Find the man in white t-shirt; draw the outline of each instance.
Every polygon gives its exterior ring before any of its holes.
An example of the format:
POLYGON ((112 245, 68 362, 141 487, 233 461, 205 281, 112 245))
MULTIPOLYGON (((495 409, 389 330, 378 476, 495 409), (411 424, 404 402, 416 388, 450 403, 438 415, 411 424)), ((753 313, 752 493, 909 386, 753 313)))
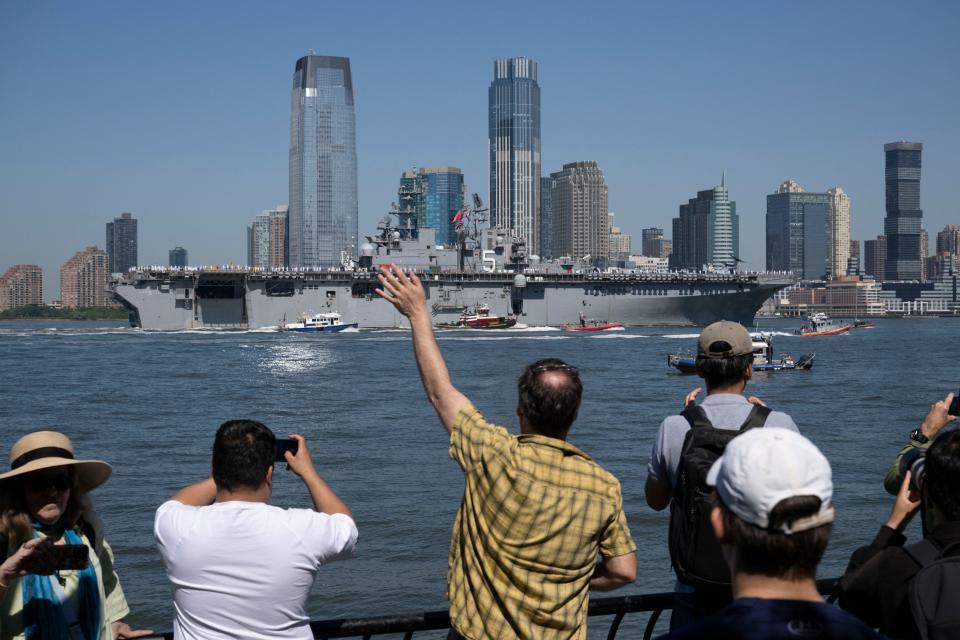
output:
POLYGON ((156 511, 155 536, 174 591, 174 638, 178 640, 244 638, 312 638, 305 606, 318 567, 349 554, 356 544, 358 533, 350 511, 317 473, 302 435, 290 435, 298 444, 296 455, 288 451, 283 455, 291 470, 304 481, 316 509, 283 509, 267 504, 271 496, 277 445, 273 433, 258 421, 236 420, 223 423, 215 436, 211 478, 182 489, 156 511))

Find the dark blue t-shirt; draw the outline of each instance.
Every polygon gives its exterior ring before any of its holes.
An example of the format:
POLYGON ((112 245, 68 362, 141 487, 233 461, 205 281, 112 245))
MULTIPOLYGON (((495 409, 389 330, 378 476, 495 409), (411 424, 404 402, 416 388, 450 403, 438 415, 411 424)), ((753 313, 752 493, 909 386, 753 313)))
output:
POLYGON ((661 640, 697 639, 701 638, 741 640, 847 640, 881 640, 885 637, 872 630, 854 616, 829 604, 805 601, 752 598, 740 598, 726 608, 694 625, 664 636, 661 640))

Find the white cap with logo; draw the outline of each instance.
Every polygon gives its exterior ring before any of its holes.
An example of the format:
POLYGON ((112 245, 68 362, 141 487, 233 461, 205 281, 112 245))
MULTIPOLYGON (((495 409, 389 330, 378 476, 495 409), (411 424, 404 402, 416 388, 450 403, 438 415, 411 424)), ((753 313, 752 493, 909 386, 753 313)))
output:
POLYGON ((834 510, 832 503, 832 475, 829 463, 813 443, 798 433, 788 429, 773 427, 753 428, 733 439, 726 447, 724 454, 713 464, 706 478, 707 484, 715 487, 724 505, 742 520, 768 530, 770 512, 784 499, 801 496, 816 496, 822 501, 819 511, 814 515, 796 520, 777 529, 788 534, 808 530, 834 521, 834 510))

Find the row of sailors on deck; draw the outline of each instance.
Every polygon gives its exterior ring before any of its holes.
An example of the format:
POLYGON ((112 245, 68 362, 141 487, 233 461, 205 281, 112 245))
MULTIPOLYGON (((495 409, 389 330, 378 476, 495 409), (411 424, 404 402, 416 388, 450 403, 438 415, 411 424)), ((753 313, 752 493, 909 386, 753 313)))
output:
MULTIPOLYGON (((721 321, 706 328, 699 337, 697 367, 708 393, 697 405, 698 388, 686 396, 683 411, 662 421, 649 462, 645 496, 652 509, 671 507, 669 546, 677 582, 668 638, 869 638, 960 637, 960 590, 935 586, 959 584, 950 553, 960 540, 960 431, 949 429, 951 396, 934 404, 896 460, 884 485, 896 496, 890 517, 874 540, 854 553, 840 584, 840 608, 825 603, 814 578, 831 533, 834 516, 831 465, 788 416, 743 393, 752 373, 752 339, 742 325, 721 321), (925 540, 906 547, 902 531, 923 505, 925 540)), ((518 380, 519 437, 489 422, 453 384, 436 341, 422 285, 414 274, 383 268, 378 292, 410 320, 414 350, 425 390, 449 436, 449 453, 465 474, 465 492, 455 521, 448 568, 451 638, 585 638, 588 595, 633 583, 637 574, 636 547, 626 522, 619 480, 565 439, 579 411, 582 389, 578 369, 557 359, 544 359, 527 366, 518 380)), ((174 638, 311 638, 305 603, 319 567, 350 554, 359 536, 350 510, 315 470, 305 438, 295 434, 296 448, 282 457, 309 490, 314 509, 281 509, 270 505, 278 440, 264 424, 246 419, 224 422, 214 438, 211 477, 182 489, 156 510, 154 535, 174 592, 174 638)), ((76 458, 67 436, 45 430, 25 436, 12 446, 10 470, 0 476, 0 544, 6 555, 0 570, 0 638, 124 639, 153 635, 123 622, 129 613, 101 525, 90 508, 87 493, 110 477, 109 464, 76 458)))

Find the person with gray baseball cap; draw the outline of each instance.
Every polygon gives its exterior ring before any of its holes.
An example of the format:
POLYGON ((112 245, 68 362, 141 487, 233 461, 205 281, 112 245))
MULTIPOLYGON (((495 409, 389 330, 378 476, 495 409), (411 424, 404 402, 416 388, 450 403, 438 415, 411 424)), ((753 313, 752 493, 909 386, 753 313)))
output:
POLYGON ((737 322, 721 321, 707 326, 699 336, 696 372, 705 381, 707 396, 700 405, 695 402, 701 388, 697 388, 686 396, 681 414, 667 417, 660 425, 652 450, 645 490, 648 506, 659 511, 671 506, 669 538, 671 561, 677 576, 675 605, 671 615, 671 630, 676 630, 722 608, 730 603, 730 574, 717 542, 710 534, 709 520, 712 504, 704 498, 709 492, 705 484, 705 475, 728 442, 743 431, 766 425, 798 431, 790 415, 769 409, 757 399, 744 397, 744 390, 753 373, 753 341, 748 331, 737 322))
POLYGON ((752 429, 731 441, 723 454, 711 466, 705 482, 716 491, 710 518, 711 530, 720 542, 732 575, 733 603, 717 613, 679 631, 663 636, 672 640, 694 638, 757 639, 877 639, 883 637, 852 615, 824 602, 815 581, 817 567, 828 544, 835 515, 832 499, 832 475, 829 463, 815 445, 795 431, 776 428, 752 429))

